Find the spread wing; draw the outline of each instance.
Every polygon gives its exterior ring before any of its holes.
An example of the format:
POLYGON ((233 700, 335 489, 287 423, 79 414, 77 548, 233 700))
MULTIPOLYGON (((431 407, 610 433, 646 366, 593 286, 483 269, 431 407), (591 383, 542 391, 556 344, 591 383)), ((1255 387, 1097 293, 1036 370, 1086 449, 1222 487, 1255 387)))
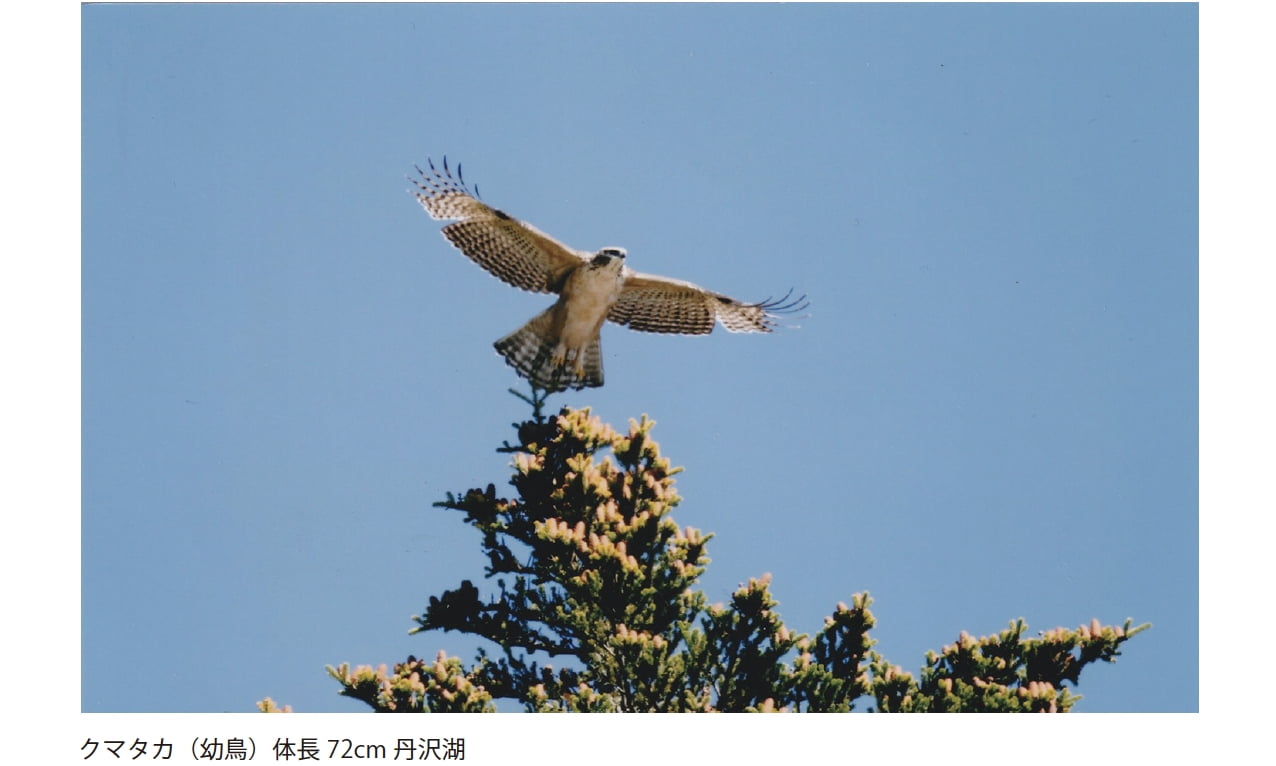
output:
POLYGON ((640 331, 677 334, 708 334, 718 321, 730 332, 772 332, 780 316, 804 310, 808 305, 804 296, 790 300, 791 293, 777 300, 747 303, 705 289, 691 283, 659 276, 627 271, 627 276, 620 295, 606 317, 611 321, 640 331))
POLYGON ((465 185, 458 164, 456 177, 452 176, 445 159, 441 171, 428 161, 428 170, 417 167, 421 179, 413 179, 416 198, 433 219, 458 221, 444 227, 441 232, 456 247, 482 267, 508 284, 533 292, 559 292, 567 274, 587 261, 588 255, 574 250, 533 227, 481 202, 465 185))

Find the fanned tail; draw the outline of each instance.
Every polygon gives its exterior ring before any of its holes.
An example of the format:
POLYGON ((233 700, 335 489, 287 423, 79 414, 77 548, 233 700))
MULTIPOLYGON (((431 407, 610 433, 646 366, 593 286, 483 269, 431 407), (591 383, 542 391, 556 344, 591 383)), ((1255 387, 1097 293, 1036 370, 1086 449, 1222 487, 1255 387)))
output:
POLYGON ((549 392, 603 386, 603 369, 600 338, 596 338, 578 355, 575 349, 561 350, 559 339, 553 333, 553 306, 535 317, 522 327, 495 342, 494 347, 517 372, 537 387, 549 392), (563 353, 563 358, 556 363, 555 352, 563 353))

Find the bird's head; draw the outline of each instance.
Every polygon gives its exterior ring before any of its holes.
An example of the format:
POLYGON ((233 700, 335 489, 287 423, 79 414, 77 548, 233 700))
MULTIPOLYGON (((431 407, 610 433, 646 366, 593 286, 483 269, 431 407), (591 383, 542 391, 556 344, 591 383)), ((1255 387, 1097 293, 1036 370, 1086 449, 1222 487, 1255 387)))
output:
POLYGON ((591 261, 592 265, 606 265, 614 259, 623 260, 627 254, 625 249, 617 247, 604 247, 597 252, 591 261))
POLYGON ((615 247, 606 247, 601 249, 594 255, 589 264, 591 269, 599 269, 618 274, 622 273, 625 269, 624 262, 627 253, 623 248, 615 247))

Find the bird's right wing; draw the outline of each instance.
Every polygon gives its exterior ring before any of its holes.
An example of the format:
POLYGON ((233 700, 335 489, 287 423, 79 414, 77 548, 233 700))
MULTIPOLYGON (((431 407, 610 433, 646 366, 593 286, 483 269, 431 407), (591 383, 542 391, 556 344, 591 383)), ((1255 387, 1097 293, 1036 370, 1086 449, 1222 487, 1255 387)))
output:
POLYGON ((626 277, 621 294, 607 316, 607 320, 644 332, 697 335, 710 333, 719 321, 729 332, 772 332, 781 316, 806 309, 805 295, 793 300, 790 293, 778 300, 746 303, 684 281, 626 270, 626 277))
POLYGON ((417 167, 421 179, 412 179, 416 189, 414 195, 433 219, 458 221, 444 227, 441 232, 452 244, 485 269, 508 284, 534 292, 559 292, 568 273, 586 262, 587 256, 564 245, 536 228, 482 202, 468 190, 461 177, 461 168, 458 164, 456 177, 452 176, 445 159, 441 172, 429 161, 427 170, 417 167))

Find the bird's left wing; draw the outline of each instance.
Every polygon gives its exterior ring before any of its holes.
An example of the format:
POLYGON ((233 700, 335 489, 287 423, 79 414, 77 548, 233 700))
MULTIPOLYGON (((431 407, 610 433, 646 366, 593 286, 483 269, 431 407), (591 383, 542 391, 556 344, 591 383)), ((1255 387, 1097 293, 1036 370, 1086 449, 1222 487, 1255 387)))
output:
POLYGON ((415 196, 433 219, 458 221, 444 227, 442 233, 450 242, 482 267, 508 284, 534 292, 559 292, 566 275, 586 261, 586 257, 533 227, 481 202, 465 186, 458 164, 456 178, 452 176, 445 159, 441 171, 429 161, 427 170, 417 167, 421 179, 412 179, 416 187, 415 196))
POLYGON ((790 300, 789 294, 778 300, 769 300, 756 303, 745 303, 685 281, 635 272, 628 272, 619 297, 607 315, 608 320, 640 331, 675 334, 709 334, 718 320, 730 332, 772 332, 779 316, 806 309, 805 296, 790 300))

